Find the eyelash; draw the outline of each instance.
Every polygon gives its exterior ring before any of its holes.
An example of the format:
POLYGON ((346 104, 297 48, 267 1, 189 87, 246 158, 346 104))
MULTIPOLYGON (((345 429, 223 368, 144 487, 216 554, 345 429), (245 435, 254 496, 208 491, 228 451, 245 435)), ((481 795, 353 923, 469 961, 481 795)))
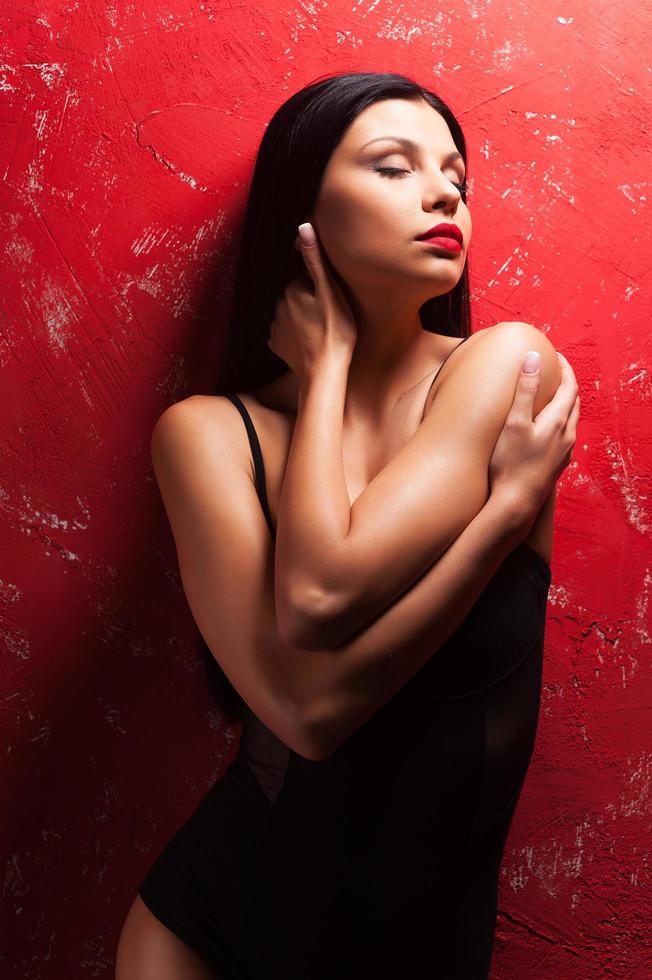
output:
MULTIPOLYGON (((400 168, 386 167, 375 168, 376 171, 384 175, 390 175, 394 176, 403 173, 408 173, 409 171, 400 168)), ((466 182, 458 183, 452 180, 452 182, 458 189, 463 197, 468 192, 468 186, 466 182)))

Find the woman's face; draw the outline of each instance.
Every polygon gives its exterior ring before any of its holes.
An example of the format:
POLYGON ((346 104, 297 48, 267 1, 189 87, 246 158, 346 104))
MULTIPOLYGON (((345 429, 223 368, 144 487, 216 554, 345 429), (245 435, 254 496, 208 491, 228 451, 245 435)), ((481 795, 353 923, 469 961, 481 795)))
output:
POLYGON ((355 291, 389 292, 420 302, 452 290, 463 274, 472 228, 469 210, 462 200, 457 185, 465 182, 465 168, 462 158, 446 159, 458 152, 445 119, 424 100, 387 99, 373 104, 357 116, 332 154, 324 174, 317 202, 311 217, 328 258, 345 283, 355 291), (464 237, 461 252, 451 252, 414 239, 441 222, 458 225, 464 237), (403 136, 418 145, 415 149, 400 145, 395 141, 378 137, 403 136))

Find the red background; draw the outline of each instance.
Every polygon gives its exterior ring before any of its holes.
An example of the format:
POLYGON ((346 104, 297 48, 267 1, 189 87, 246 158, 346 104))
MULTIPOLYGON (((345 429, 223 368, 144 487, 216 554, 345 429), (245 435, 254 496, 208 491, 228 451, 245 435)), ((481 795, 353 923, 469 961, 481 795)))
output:
POLYGON ((186 2, 8 4, 0 34, 1 468, 2 843, 8 861, 3 884, 2 978, 111 978, 118 934, 139 882, 159 850, 229 763, 239 735, 210 703, 195 648, 196 634, 178 576, 174 546, 149 461, 149 437, 156 418, 174 400, 213 388, 249 171, 267 121, 284 98, 319 76, 344 70, 401 71, 439 92, 457 114, 469 143, 470 205, 474 226, 470 257, 476 328, 517 318, 536 324, 571 361, 581 387, 582 415, 574 458, 560 481, 539 733, 535 753, 507 845, 501 877, 493 978, 650 978, 650 725, 651 443, 651 146, 650 129, 652 20, 649 2, 536 5, 454 0, 446 6, 393 0, 269 4, 186 2))

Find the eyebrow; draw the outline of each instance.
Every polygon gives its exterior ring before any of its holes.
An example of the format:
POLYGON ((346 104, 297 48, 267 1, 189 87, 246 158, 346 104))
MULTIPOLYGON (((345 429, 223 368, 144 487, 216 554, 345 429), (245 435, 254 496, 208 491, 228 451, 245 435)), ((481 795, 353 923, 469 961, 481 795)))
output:
MULTIPOLYGON (((375 138, 367 142, 361 149, 365 148, 371 144, 381 140, 393 141, 414 153, 418 153, 422 148, 421 146, 409 138, 401 136, 388 135, 375 138)), ((459 159, 463 160, 462 154, 458 151, 453 151, 444 159, 444 165, 459 159)))

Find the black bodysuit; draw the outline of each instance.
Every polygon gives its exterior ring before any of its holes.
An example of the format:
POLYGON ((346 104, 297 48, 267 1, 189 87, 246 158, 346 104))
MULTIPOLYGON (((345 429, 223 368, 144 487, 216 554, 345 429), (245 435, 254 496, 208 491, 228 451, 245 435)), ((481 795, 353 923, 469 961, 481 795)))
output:
MULTIPOLYGON (((499 872, 504 846, 532 754, 538 721, 546 607, 552 572, 544 559, 524 541, 509 553, 458 628, 409 682, 323 761, 309 761, 286 746, 247 708, 238 756, 160 853, 138 891, 154 915, 230 980, 487 980, 495 932, 499 872)), ((265 492, 262 454, 252 420, 238 395, 229 395, 244 419, 251 444, 258 494, 273 537, 273 529, 265 492)))

